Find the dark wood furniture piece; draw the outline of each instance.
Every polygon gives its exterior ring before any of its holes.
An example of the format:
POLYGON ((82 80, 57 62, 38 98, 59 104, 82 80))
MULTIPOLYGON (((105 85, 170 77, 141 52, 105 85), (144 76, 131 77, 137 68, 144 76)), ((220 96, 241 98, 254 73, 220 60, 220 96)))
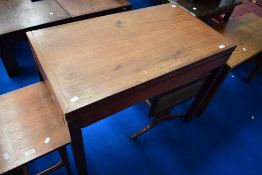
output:
MULTIPOLYGON (((185 84, 203 75, 213 71, 213 75, 216 75, 217 71, 228 59, 235 47, 233 43, 196 18, 179 8, 174 8, 169 4, 158 6, 81 21, 27 33, 38 68, 49 90, 53 96, 67 122, 70 131, 72 148, 79 174, 82 175, 87 174, 87 165, 85 157, 82 133, 81 129, 143 100, 168 91, 185 84)), ((195 99, 188 112, 186 118, 190 120, 202 99, 202 95, 198 95, 195 99)))
POLYGON ((261 7, 262 7, 262 0, 256 0, 256 4, 261 7))
POLYGON ((94 14, 95 17, 99 15, 95 15, 96 13, 100 13, 103 12, 104 14, 105 15, 117 12, 121 12, 123 11, 130 10, 131 8, 131 4, 126 0, 72 0, 57 0, 60 5, 73 17, 77 17, 82 16, 88 14, 94 14))
POLYGON ((147 100, 146 101, 150 108, 148 116, 152 118, 154 117, 153 121, 144 128, 131 136, 132 139, 136 139, 139 136, 150 130, 157 125, 162 122, 163 122, 176 119, 181 118, 185 115, 179 112, 178 111, 175 115, 171 114, 170 114, 174 107, 179 104, 194 97, 198 95, 201 90, 206 90, 203 88, 206 88, 206 84, 204 83, 208 83, 208 79, 210 74, 207 74, 187 84, 165 93, 159 95, 147 100))
POLYGON ((36 2, 32 2, 29 0, 2 0, 0 3, 0 22, 1 26, 0 30, 0 34, 3 38, 3 35, 8 35, 14 34, 11 32, 23 31, 23 32, 34 29, 33 27, 39 26, 69 18, 71 17, 59 4, 56 0, 44 0, 36 2))
POLYGON ((246 81, 249 83, 254 78, 256 74, 259 70, 262 70, 262 61, 261 56, 262 58, 262 52, 259 53, 261 54, 256 55, 257 60, 256 58, 255 62, 255 66, 250 72, 248 76, 246 81))
POLYGON ((0 96, 0 173, 14 174, 11 171, 16 168, 22 167, 26 175, 28 172, 25 164, 46 154, 55 150, 59 151, 62 161, 39 174, 45 174, 59 167, 65 166, 69 175, 70 173, 66 150, 66 145, 71 142, 67 126, 61 114, 53 100, 44 83, 41 82, 6 94, 0 96))
POLYGON ((113 13, 125 11, 131 9, 131 4, 124 0, 89 0, 83 1, 75 0, 73 1, 59 0, 59 3, 55 0, 43 0, 35 2, 31 2, 31 0, 0 0, 0 55, 6 68, 7 72, 10 76, 14 76, 19 72, 19 68, 16 60, 14 52, 12 49, 12 45, 18 41, 25 38, 25 32, 38 29, 66 23, 88 18, 101 16, 102 15, 107 15, 113 13))
POLYGON ((198 111, 199 116, 205 109, 216 92, 227 76, 230 70, 247 61, 251 59, 261 59, 262 47, 262 18, 254 14, 251 13, 231 20, 225 25, 221 26, 217 26, 215 29, 225 36, 233 40, 237 45, 237 47, 231 56, 227 63, 221 71, 214 84, 210 90, 208 94, 206 99, 201 106, 198 111))
POLYGON ((224 14, 223 19, 222 17, 222 22, 227 22, 229 19, 236 5, 240 4, 241 2, 241 0, 170 0, 173 2, 183 7, 190 12, 200 19, 204 20, 212 18, 223 15, 224 14))
POLYGON ((58 21, 64 20, 70 18, 70 15, 54 0, 45 0, 37 2, 31 2, 31 0, 1 0, 0 3, 0 55, 2 58, 3 62, 8 74, 12 76, 16 75, 19 71, 17 62, 15 56, 14 52, 12 49, 12 45, 23 36, 26 31, 28 31, 52 25, 58 21))

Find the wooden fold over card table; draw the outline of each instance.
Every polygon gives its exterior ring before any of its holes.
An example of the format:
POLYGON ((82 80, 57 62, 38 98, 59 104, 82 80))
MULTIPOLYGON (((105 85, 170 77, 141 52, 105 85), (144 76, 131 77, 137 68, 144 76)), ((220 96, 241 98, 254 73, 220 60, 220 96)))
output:
MULTIPOLYGON (((178 7, 174 8, 169 4, 163 5, 86 20, 49 28, 33 31, 27 33, 38 68, 46 84, 69 127, 73 152, 79 174, 87 174, 87 165, 85 157, 82 133, 81 129, 145 99, 175 88, 210 72, 216 74, 219 69, 228 59, 235 47, 233 43, 197 19, 178 7)), ((202 100, 198 95, 185 118, 190 119, 197 106, 197 101, 202 100)))

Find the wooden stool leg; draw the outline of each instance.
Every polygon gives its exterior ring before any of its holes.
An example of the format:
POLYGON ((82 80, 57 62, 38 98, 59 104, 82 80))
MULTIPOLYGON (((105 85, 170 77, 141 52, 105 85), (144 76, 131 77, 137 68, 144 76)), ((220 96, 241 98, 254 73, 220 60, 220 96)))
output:
POLYGON ((66 146, 64 146, 58 149, 58 150, 64 166, 68 175, 71 175, 70 167, 69 163, 68 154, 67 156, 66 146))
POLYGON ((251 71, 246 80, 247 83, 251 82, 252 78, 253 79, 259 68, 259 65, 256 65, 251 71))
POLYGON ((258 70, 262 68, 262 63, 261 59, 258 58, 259 56, 260 58, 262 54, 260 53, 261 54, 254 59, 256 59, 257 58, 257 60, 254 61, 256 61, 255 65, 256 64, 254 68, 252 69, 247 78, 246 81, 248 83, 252 80, 258 71, 258 70))
POLYGON ((246 81, 248 83, 253 79, 257 72, 262 66, 262 61, 261 56, 262 58, 262 52, 259 53, 254 56, 253 56, 252 60, 254 61, 255 65, 256 66, 252 69, 247 78, 246 81))
POLYGON ((10 77, 17 75, 19 71, 18 64, 14 53, 12 49, 11 44, 5 43, 0 45, 1 49, 1 54, 2 60, 7 72, 10 77))

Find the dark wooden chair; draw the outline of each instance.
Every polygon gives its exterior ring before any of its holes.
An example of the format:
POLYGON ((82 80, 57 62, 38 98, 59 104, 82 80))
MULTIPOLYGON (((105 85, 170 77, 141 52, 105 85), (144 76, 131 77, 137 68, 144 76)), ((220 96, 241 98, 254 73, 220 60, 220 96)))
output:
POLYGON ((54 170, 63 166, 65 167, 67 174, 70 174, 69 163, 66 151, 66 145, 70 143, 70 136, 62 115, 55 104, 44 83, 39 83, 8 93, 0 96, 0 174, 13 175, 17 174, 20 175, 22 174, 27 175, 29 174, 26 164, 51 152, 55 151, 59 151, 61 161, 49 168, 37 174, 39 175, 44 175, 49 173, 54 170))
POLYGON ((154 117, 153 121, 143 129, 132 135, 131 138, 134 139, 148 131, 154 127, 158 124, 162 122, 175 119, 180 118, 184 116, 183 114, 178 112, 174 115, 170 114, 171 110, 177 105, 195 96, 199 93, 201 89, 204 85, 210 75, 210 74, 201 77, 187 84, 173 90, 157 96, 145 101, 150 107, 149 113, 149 117, 154 117))
POLYGON ((215 18, 220 22, 227 22, 229 19, 236 5, 240 4, 241 2, 241 0, 171 0, 186 9, 202 20, 206 20, 211 18, 215 18), (221 15, 225 15, 221 18, 223 19, 217 18, 221 16, 221 15))

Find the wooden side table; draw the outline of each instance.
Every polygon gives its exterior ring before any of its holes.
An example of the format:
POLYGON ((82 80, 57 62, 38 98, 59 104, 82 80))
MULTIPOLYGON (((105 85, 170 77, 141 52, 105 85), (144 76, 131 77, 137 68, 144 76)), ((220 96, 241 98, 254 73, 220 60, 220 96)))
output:
MULTIPOLYGON (((33 31, 27 33, 38 68, 49 90, 63 114, 64 118, 68 125, 71 137, 72 148, 79 174, 87 175, 87 166, 81 129, 92 124, 141 101, 183 85, 197 78, 210 72, 212 75, 211 83, 220 68, 228 59, 235 47, 233 43, 179 7, 174 7, 170 4, 166 4, 143 9, 115 14, 44 29, 33 31)), ((202 100, 202 96, 205 92, 204 87, 194 100, 187 114, 186 119, 190 120, 202 100)), ((207 83, 205 89, 211 84, 207 83)))

